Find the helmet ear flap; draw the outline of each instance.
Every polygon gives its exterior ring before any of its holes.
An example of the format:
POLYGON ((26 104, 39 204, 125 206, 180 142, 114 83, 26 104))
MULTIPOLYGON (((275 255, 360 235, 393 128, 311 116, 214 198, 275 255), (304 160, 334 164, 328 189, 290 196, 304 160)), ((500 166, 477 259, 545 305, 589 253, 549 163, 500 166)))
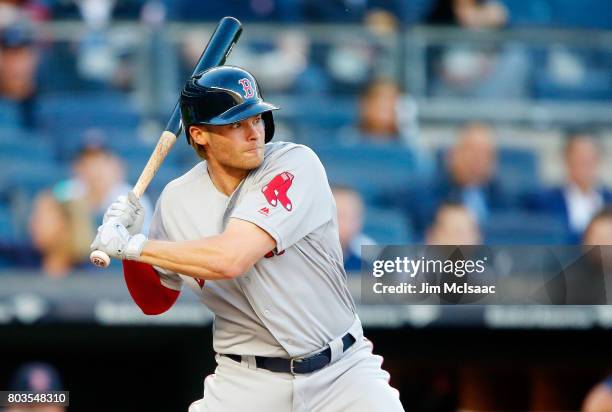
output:
POLYGON ((275 126, 272 112, 270 111, 262 113, 262 118, 264 121, 265 139, 265 143, 267 143, 272 140, 275 130, 275 126))

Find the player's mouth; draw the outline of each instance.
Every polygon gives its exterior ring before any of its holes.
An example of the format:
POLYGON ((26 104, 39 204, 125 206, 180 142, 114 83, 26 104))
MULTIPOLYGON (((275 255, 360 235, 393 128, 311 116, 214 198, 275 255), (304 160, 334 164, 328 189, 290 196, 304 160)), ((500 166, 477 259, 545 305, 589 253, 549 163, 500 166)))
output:
POLYGON ((246 153, 256 153, 260 150, 264 148, 261 146, 257 146, 253 148, 246 151, 246 153))

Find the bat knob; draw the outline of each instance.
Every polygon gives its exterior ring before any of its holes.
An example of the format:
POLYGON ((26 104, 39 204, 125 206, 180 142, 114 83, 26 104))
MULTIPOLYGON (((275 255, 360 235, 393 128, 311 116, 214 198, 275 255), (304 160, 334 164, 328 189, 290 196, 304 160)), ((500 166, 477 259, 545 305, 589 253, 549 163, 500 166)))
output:
POLYGON ((94 251, 90 253, 90 260, 92 264, 96 266, 101 268, 105 268, 109 266, 110 262, 110 258, 105 252, 97 250, 94 251))

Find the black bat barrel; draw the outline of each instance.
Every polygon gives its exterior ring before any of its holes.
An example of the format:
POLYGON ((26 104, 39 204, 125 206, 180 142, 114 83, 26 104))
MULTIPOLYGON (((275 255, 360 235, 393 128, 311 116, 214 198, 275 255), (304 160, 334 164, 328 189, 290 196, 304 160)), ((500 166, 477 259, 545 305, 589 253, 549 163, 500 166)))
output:
MULTIPOLYGON (((191 76, 192 78, 205 71, 213 67, 219 66, 224 64, 235 43, 237 42, 242 32, 242 26, 239 20, 232 17, 224 17, 219 23, 198 61, 191 76)), ((166 126, 165 130, 171 132, 176 136, 180 134, 182 130, 179 102, 178 101, 166 126)))

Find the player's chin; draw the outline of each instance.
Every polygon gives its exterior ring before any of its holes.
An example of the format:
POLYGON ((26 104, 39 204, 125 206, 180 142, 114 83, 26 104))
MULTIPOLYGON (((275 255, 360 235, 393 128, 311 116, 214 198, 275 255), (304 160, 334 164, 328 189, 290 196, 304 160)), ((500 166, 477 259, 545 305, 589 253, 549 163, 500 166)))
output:
POLYGON ((249 170, 254 169, 260 166, 263 162, 264 158, 263 154, 263 150, 259 151, 247 152, 243 159, 243 164, 245 169, 249 170))

